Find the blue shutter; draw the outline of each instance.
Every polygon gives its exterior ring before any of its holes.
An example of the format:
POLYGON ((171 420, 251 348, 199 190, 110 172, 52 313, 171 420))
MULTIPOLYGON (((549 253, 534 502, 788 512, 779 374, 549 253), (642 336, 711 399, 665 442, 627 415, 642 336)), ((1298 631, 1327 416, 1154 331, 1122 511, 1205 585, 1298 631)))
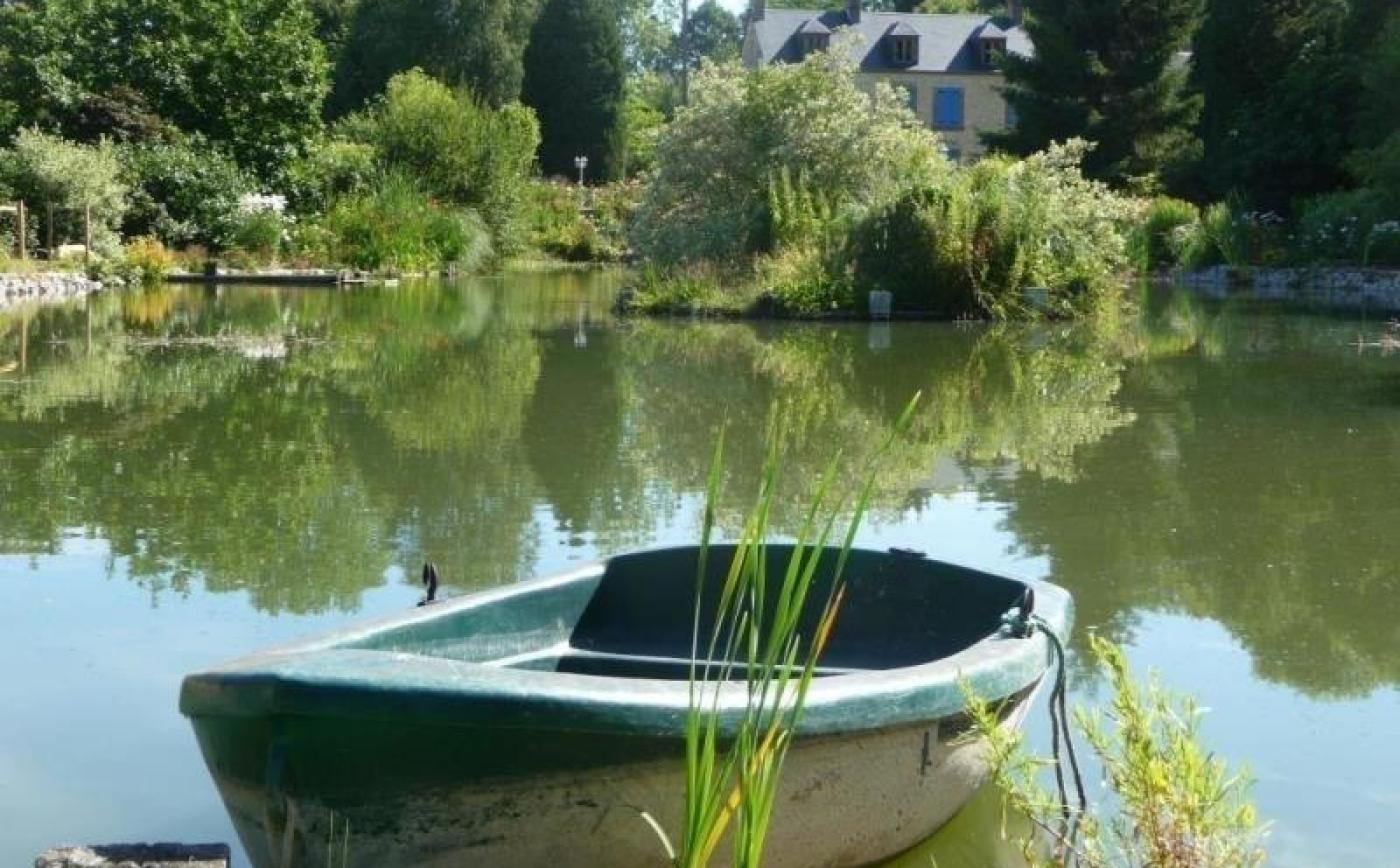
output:
POLYGON ((964 125, 964 92, 962 88, 950 87, 946 88, 938 88, 935 94, 934 111, 934 127, 941 129, 962 129, 964 125))

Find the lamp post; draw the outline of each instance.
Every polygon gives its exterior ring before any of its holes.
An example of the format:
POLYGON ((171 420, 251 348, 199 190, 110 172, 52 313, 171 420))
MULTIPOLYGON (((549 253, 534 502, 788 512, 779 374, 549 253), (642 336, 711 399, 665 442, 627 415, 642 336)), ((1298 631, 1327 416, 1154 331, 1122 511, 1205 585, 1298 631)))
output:
POLYGON ((579 185, 581 188, 584 184, 586 169, 589 163, 588 157, 584 156, 577 156, 574 160, 574 164, 579 173, 579 185))

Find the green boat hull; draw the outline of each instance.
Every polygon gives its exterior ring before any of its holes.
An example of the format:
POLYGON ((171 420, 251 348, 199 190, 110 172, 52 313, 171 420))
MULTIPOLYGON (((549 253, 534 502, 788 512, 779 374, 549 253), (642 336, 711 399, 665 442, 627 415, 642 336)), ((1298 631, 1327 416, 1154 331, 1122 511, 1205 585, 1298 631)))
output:
MULTIPOLYGON (((625 556, 586 570, 456 600, 294 647, 268 652, 187 678, 180 701, 246 849, 258 868, 343 864, 351 866, 559 865, 602 866, 661 864, 665 853, 641 812, 677 830, 684 787, 682 762, 696 549, 676 549, 625 556)), ((971 796, 985 776, 981 745, 967 738, 958 678, 966 678, 983 697, 1007 700, 1005 726, 1017 726, 1052 658, 1046 636, 1005 636, 1000 618, 1033 588, 1037 615, 1063 638, 1072 619, 1068 595, 1050 585, 1018 582, 903 554, 856 552, 847 570, 848 598, 810 698, 802 733, 788 758, 768 851, 770 865, 860 865, 893 855, 934 833, 971 796)), ((738 719, 744 703, 740 687, 721 694, 726 727, 738 719)), ((711 550, 711 561, 727 566, 728 550, 711 550)), ((768 556, 785 565, 788 550, 775 546, 768 556)))

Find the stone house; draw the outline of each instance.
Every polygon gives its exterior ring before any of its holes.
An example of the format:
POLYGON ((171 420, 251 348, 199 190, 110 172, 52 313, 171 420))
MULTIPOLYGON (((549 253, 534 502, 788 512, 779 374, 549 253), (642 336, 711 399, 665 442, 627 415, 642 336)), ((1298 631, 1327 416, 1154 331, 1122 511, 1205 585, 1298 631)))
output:
POLYGON ((767 9, 766 0, 752 0, 743 47, 743 62, 751 68, 772 63, 799 61, 811 52, 828 49, 835 34, 853 33, 859 80, 868 86, 883 80, 906 92, 911 107, 922 121, 941 135, 950 158, 960 161, 973 159, 986 151, 979 134, 1007 129, 1015 120, 1003 96, 1004 78, 998 66, 1003 53, 1029 54, 1033 48, 1021 20, 1020 2, 1011 2, 1009 18, 973 14, 921 14, 864 11, 861 0, 848 0, 844 10, 767 9))

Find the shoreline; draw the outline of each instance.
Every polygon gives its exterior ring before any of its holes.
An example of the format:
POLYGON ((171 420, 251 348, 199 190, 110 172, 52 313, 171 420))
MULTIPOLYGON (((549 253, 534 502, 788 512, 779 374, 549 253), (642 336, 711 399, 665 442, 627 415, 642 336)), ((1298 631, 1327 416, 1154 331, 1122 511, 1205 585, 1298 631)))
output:
POLYGON ((106 287, 104 283, 77 272, 40 272, 31 274, 0 273, 0 312, 30 304, 57 304, 78 300, 103 291, 106 287))

